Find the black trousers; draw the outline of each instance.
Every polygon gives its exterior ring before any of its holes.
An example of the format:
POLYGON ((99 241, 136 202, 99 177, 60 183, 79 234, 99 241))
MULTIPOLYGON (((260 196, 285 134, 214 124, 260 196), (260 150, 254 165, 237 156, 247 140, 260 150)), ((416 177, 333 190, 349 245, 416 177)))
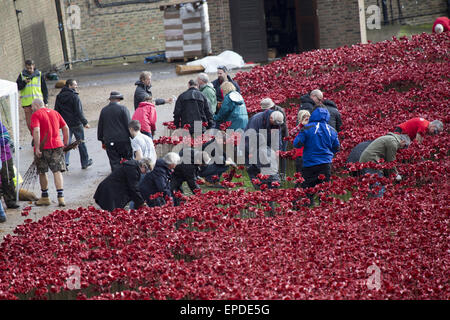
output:
MULTIPOLYGON (((310 167, 302 167, 302 174, 304 181, 301 186, 303 188, 311 188, 322 182, 326 182, 330 181, 331 173, 331 163, 322 164, 310 167), (319 175, 321 175, 322 173, 325 177, 325 179, 319 179, 319 175)), ((310 206, 314 206, 314 194, 306 193, 310 201, 310 206)))
MULTIPOLYGON (((184 193, 182 186, 183 182, 186 181, 193 194, 196 189, 200 189, 200 188, 196 182, 196 179, 191 177, 187 177, 178 175, 172 175, 171 180, 171 187, 172 193, 179 191, 182 193, 184 193)), ((177 206, 181 203, 180 199, 174 196, 174 205, 177 206)))
POLYGON ((115 142, 107 143, 106 146, 106 150, 109 160, 111 168, 111 172, 121 167, 120 161, 123 159, 129 160, 132 159, 132 149, 130 141, 125 141, 127 142, 115 142))
POLYGON ((12 158, 2 163, 1 174, 1 183, 2 181, 1 189, 3 197, 7 206, 13 204, 17 201, 16 196, 16 191, 13 178, 15 177, 13 164, 13 160, 12 158))

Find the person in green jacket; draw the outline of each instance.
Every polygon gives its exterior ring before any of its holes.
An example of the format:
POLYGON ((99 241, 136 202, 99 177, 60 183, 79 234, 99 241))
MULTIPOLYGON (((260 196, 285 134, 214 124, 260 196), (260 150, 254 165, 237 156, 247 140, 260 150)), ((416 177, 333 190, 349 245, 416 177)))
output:
POLYGON ((211 114, 216 114, 217 106, 217 102, 216 91, 213 85, 209 82, 209 78, 207 74, 205 73, 200 73, 198 76, 197 81, 199 86, 199 90, 203 93, 209 102, 211 110, 211 114))
MULTIPOLYGON (((408 135, 402 134, 396 134, 391 132, 386 135, 380 137, 374 140, 364 151, 361 155, 359 161, 360 163, 373 162, 377 162, 381 159, 384 159, 385 162, 390 162, 395 161, 397 153, 399 149, 407 148, 410 144, 411 140, 408 135)), ((388 177, 390 174, 395 173, 396 175, 396 180, 399 181, 402 179, 396 168, 383 171, 369 168, 365 168, 362 172, 364 176, 364 174, 368 173, 372 174, 376 174, 380 176, 384 176, 388 177)), ((384 192, 384 186, 380 191, 376 197, 381 197, 384 192)))
POLYGON ((240 93, 236 91, 236 87, 230 82, 226 80, 220 87, 224 95, 224 99, 220 108, 216 115, 214 115, 213 119, 216 123, 216 128, 219 128, 221 124, 227 122, 231 122, 231 125, 227 128, 235 130, 240 129, 244 130, 248 123, 248 115, 245 103, 243 98, 240 93))

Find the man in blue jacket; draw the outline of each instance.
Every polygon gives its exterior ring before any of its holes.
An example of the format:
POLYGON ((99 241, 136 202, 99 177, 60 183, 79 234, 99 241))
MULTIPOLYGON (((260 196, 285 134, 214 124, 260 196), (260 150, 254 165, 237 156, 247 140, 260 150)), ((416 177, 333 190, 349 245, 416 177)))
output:
MULTIPOLYGON (((337 133, 334 128, 327 124, 330 117, 328 110, 324 108, 318 108, 312 112, 308 125, 304 126, 297 136, 294 141, 294 147, 299 148, 304 147, 303 156, 303 165, 302 174, 304 181, 301 188, 311 188, 324 181, 330 181, 331 171, 331 164, 334 154, 338 151, 340 146, 337 133), (325 177, 322 179, 318 178, 321 174, 325 177)), ((307 194, 310 201, 310 206, 314 206, 314 194, 307 194)))

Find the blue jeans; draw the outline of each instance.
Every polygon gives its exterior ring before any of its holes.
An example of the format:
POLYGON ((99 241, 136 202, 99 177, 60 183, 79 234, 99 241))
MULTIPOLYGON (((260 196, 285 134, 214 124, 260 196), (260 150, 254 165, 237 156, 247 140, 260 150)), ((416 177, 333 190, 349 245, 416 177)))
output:
MULTIPOLYGON (((365 175, 366 173, 371 174, 376 174, 380 177, 384 177, 383 171, 370 168, 366 168, 362 170, 362 175, 365 175)), ((385 187, 383 186, 381 186, 381 188, 378 193, 369 193, 369 197, 370 196, 374 198, 382 198, 385 192, 385 187)), ((371 185, 370 184, 370 189, 372 189, 375 187, 380 186, 380 184, 381 183, 377 182, 371 185)))
MULTIPOLYGON (((83 140, 84 142, 84 129, 82 125, 81 125, 77 127, 73 127, 69 128, 69 144, 72 143, 72 136, 74 135, 76 140, 83 140)), ((88 163, 89 158, 86 145, 83 141, 78 147, 78 148, 80 155, 80 159, 81 165, 82 167, 87 165, 88 163)), ((70 152, 66 152, 65 157, 66 166, 70 164, 69 163, 70 152)))

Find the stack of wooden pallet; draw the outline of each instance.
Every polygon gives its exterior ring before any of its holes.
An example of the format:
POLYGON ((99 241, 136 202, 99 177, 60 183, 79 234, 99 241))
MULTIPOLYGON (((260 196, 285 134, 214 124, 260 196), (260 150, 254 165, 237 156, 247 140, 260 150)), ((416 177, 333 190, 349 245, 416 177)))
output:
POLYGON ((166 45, 166 59, 170 62, 178 60, 188 61, 188 60, 202 57, 211 53, 211 50, 207 4, 200 1, 195 2, 169 6, 162 6, 160 10, 164 10, 164 21, 166 45))

